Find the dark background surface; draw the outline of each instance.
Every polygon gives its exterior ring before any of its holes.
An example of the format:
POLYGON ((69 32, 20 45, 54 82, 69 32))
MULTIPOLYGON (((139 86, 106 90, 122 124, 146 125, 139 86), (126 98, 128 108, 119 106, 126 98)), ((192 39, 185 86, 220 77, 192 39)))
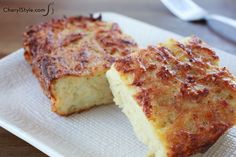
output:
MULTIPOLYGON (((206 42, 215 47, 226 51, 232 53, 236 54, 236 43, 231 42, 218 35, 206 26, 203 22, 191 23, 184 22, 174 16, 163 6, 159 0, 82 0, 54 0, 54 15, 42 16, 41 13, 6 13, 2 11, 4 7, 16 8, 20 7, 31 8, 46 8, 50 1, 46 0, 35 1, 31 0, 0 0, 0 58, 22 47, 22 34, 27 26, 46 21, 52 18, 66 16, 85 14, 85 15, 89 13, 106 11, 119 13, 124 15, 129 16, 162 28, 166 29, 184 36, 195 34, 205 40, 206 42)), ((17 137, 0 127, 0 157, 14 157, 18 156, 31 157, 41 157, 46 155, 17 137)), ((212 13, 216 13, 236 19, 236 0, 206 0, 196 1, 198 4, 212 13)))

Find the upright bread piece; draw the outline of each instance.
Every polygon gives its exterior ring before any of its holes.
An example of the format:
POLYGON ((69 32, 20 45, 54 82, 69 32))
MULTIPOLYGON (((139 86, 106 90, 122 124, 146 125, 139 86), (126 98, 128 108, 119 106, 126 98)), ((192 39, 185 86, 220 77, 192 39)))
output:
POLYGON ((150 46, 117 61, 115 63, 107 73, 107 76, 116 104, 120 106, 129 119, 139 139, 149 147, 149 155, 153 157, 186 157, 201 152, 205 152, 210 146, 214 144, 221 135, 228 129, 234 125, 236 121, 236 78, 225 68, 218 67, 218 58, 214 52, 204 43, 196 37, 191 37, 182 42, 171 40, 158 46, 150 46))
POLYGON ((38 79, 46 95, 51 99, 52 105, 52 110, 61 115, 67 115, 87 109, 95 105, 106 104, 111 103, 113 98, 106 78, 105 73, 116 59, 131 53, 137 48, 137 44, 128 36, 124 34, 116 23, 103 22, 100 17, 96 18, 90 17, 71 17, 56 20, 52 20, 49 22, 29 27, 28 31, 24 35, 24 40, 25 58, 32 67, 33 72, 38 79))

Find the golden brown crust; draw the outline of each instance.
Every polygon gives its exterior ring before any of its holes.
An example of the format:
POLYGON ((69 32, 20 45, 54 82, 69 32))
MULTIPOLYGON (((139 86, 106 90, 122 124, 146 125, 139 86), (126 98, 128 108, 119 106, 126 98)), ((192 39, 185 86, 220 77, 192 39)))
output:
POLYGON ((197 37, 191 37, 188 41, 183 43, 172 40, 168 43, 165 43, 158 46, 150 46, 146 49, 141 50, 137 53, 132 54, 115 62, 115 67, 121 74, 121 76, 127 78, 127 84, 139 91, 133 96, 141 107, 149 120, 155 127, 162 138, 165 139, 168 150, 168 157, 182 157, 189 156, 198 152, 203 152, 209 148, 222 134, 236 122, 236 84, 235 77, 225 68, 218 67, 218 58, 210 48, 197 37))
POLYGON ((33 72, 39 80, 41 85, 43 88, 46 95, 53 100, 52 94, 50 88, 52 81, 67 75, 86 76, 94 75, 94 73, 102 73, 106 71, 117 58, 133 52, 137 48, 137 44, 128 36, 122 33, 118 25, 114 23, 103 22, 100 15, 98 18, 79 16, 81 17, 74 17, 52 20, 48 22, 29 27, 27 31, 24 34, 24 40, 25 58, 32 67, 33 72))

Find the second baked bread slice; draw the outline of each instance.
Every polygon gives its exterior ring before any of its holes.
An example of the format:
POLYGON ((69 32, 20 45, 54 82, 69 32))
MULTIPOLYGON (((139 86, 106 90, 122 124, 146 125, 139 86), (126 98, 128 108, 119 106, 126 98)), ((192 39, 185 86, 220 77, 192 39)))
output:
POLYGON ((146 49, 142 49, 115 62, 115 63, 107 73, 107 76, 116 104, 120 106, 129 119, 139 139, 147 145, 148 145, 150 156, 155 157, 186 157, 197 153, 206 151, 210 146, 214 144, 217 140, 224 132, 235 124, 236 120, 236 82, 235 77, 225 68, 218 67, 218 58, 213 51, 204 43, 196 37, 191 38, 187 38, 185 42, 180 42, 171 40, 158 46, 150 46, 146 49))

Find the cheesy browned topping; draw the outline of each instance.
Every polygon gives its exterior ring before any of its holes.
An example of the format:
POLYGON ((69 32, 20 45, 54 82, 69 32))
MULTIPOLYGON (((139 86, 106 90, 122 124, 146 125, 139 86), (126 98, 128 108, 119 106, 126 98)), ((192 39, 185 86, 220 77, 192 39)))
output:
POLYGON ((121 73, 121 77, 125 78, 127 85, 133 88, 138 92, 133 96, 136 100, 149 120, 153 125, 160 136, 164 139, 166 147, 168 148, 168 157, 182 157, 189 156, 198 152, 204 152, 229 128, 236 122, 236 86, 235 77, 225 68, 218 67, 218 58, 213 50, 209 48, 206 44, 196 37, 193 37, 182 43, 172 40, 158 46, 150 46, 146 49, 143 49, 136 53, 118 60, 115 64, 115 69, 121 73))
POLYGON ((32 66, 33 71, 40 81, 42 86, 49 97, 52 96, 49 89, 51 81, 52 81, 66 75, 86 76, 101 72, 102 73, 108 69, 115 60, 117 58, 132 53, 137 48, 137 44, 128 36, 124 34, 116 23, 110 23, 101 21, 101 16, 97 18, 89 17, 83 17, 74 17, 52 20, 49 22, 29 27, 28 31, 24 33, 24 38, 25 58, 32 66))

